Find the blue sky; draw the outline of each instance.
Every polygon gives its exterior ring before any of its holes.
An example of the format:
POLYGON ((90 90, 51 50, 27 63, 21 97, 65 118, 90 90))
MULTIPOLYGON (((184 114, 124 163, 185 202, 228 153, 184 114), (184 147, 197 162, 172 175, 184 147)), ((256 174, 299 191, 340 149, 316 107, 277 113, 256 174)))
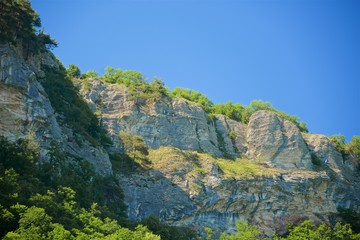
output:
POLYGON ((216 103, 231 101, 248 105, 252 100, 257 99, 270 102, 278 109, 297 116, 307 123, 310 132, 330 135, 339 133, 345 135, 348 141, 354 135, 360 135, 360 1, 340 0, 278 0, 274 1, 208 0, 135 0, 131 1, 111 0, 31 0, 33 8, 40 14, 45 31, 49 33, 58 41, 59 47, 53 51, 66 66, 72 63, 78 65, 82 71, 95 70, 102 74, 106 66, 140 71, 150 79, 156 76, 162 79, 170 89, 179 86, 196 90, 205 94, 216 103))

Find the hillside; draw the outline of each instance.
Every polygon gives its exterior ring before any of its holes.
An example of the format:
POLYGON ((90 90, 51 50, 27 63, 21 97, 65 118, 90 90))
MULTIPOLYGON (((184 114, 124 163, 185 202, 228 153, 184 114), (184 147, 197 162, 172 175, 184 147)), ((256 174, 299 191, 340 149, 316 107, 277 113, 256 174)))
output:
MULTIPOLYGON (((360 232, 360 182, 359 174, 360 142, 357 136, 347 145, 340 136, 331 137, 307 133, 306 125, 297 118, 275 109, 270 103, 255 101, 248 106, 233 103, 215 104, 204 95, 191 90, 179 88, 169 91, 160 79, 155 79, 150 83, 138 72, 108 68, 103 77, 92 71, 82 74, 75 64, 66 69, 47 47, 56 43, 49 35, 34 30, 41 25, 35 21, 38 17, 26 0, 17 2, 7 1, 2 2, 0 26, 13 22, 30 21, 22 27, 28 30, 27 34, 2 28, 0 42, 1 67, 0 72, 0 210, 1 238, 9 239, 193 239, 211 235, 209 228, 217 239, 222 232, 230 233, 253 231, 256 237, 273 237, 276 232, 291 237, 291 229, 286 229, 289 223, 298 224, 308 219, 315 221, 299 228, 310 226, 314 232, 318 231, 314 224, 327 224, 329 235, 348 229, 349 225, 334 225, 338 222, 350 223, 354 231, 360 232), (18 19, 12 14, 17 9, 30 18, 18 19), (24 44, 29 41, 34 45, 24 44), (256 227, 252 228, 246 222, 256 227)), ((358 237, 349 230, 347 236, 358 237)))

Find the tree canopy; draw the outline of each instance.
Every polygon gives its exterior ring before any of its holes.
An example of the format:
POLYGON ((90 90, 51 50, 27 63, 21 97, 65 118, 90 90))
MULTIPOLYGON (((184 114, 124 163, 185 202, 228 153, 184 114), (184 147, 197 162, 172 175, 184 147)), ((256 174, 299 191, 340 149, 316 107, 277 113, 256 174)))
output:
POLYGON ((31 53, 36 53, 42 49, 48 47, 46 48, 56 47, 57 45, 56 41, 50 37, 50 35, 44 33, 44 31, 41 27, 41 21, 39 15, 32 9, 29 0, 2 0, 0 3, 0 41, 5 42, 9 42, 15 45, 20 43, 23 49, 23 54, 26 59, 31 53))

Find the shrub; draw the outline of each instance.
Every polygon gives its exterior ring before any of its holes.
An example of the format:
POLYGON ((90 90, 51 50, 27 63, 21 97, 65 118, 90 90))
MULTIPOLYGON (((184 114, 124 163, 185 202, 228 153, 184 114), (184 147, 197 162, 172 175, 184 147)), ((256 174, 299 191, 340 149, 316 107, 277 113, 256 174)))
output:
POLYGON ((358 159, 360 159, 360 136, 353 136, 350 142, 347 146, 348 151, 349 151, 355 154, 358 159))
POLYGON ((230 131, 229 134, 230 139, 234 142, 236 139, 237 135, 235 131, 230 131))
POLYGON ((344 136, 340 134, 336 134, 338 135, 333 135, 329 137, 329 138, 334 145, 338 152, 342 153, 343 155, 348 154, 348 149, 347 151, 345 136, 344 136))
POLYGON ((70 64, 66 70, 66 75, 71 78, 80 78, 81 73, 79 67, 73 64, 70 64))
POLYGON ((83 79, 98 78, 99 76, 97 72, 93 70, 90 70, 86 72, 82 74, 81 74, 80 78, 83 79))
POLYGON ((213 103, 207 96, 199 92, 193 90, 177 87, 170 93, 171 98, 172 97, 181 97, 190 101, 201 104, 205 111, 210 112, 214 104, 213 103))
POLYGON ((0 30, 0 42, 9 42, 15 45, 21 44, 22 49, 24 58, 27 59, 31 54, 35 54, 46 49, 47 48, 56 47, 57 45, 56 41, 47 34, 45 34, 43 30, 39 31, 41 25, 41 21, 38 14, 32 9, 29 0, 2 0, 0 3, 0 30))

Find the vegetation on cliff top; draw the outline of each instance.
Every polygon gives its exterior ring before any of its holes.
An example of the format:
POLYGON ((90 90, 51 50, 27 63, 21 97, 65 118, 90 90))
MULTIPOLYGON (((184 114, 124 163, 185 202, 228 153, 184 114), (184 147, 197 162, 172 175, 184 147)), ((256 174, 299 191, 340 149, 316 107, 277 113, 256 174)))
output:
POLYGON ((127 87, 129 92, 137 103, 143 104, 148 100, 156 100, 165 97, 180 97, 196 103, 200 104, 207 113, 211 116, 218 114, 222 114, 231 119, 248 124, 251 115, 256 111, 263 110, 273 111, 285 119, 295 123, 302 132, 308 132, 305 122, 300 121, 298 117, 290 115, 276 109, 268 102, 257 100, 252 101, 249 106, 245 106, 239 103, 233 103, 231 102, 215 104, 205 95, 196 91, 184 88, 177 87, 171 91, 167 88, 161 80, 156 78, 149 82, 148 83, 141 73, 137 71, 117 69, 111 67, 107 67, 103 76, 99 76, 95 71, 89 71, 83 74, 80 73, 80 69, 76 65, 70 64, 67 70, 69 76, 80 79, 84 82, 87 82, 89 78, 96 78, 109 83, 123 84, 127 87))

